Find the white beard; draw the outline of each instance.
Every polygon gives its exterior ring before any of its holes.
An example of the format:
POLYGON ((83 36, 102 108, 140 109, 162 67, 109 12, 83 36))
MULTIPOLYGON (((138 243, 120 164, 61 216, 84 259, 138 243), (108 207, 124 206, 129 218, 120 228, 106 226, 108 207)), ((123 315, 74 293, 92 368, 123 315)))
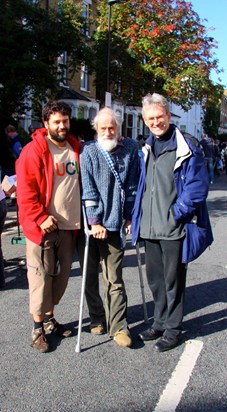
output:
POLYGON ((102 137, 98 137, 98 142, 103 148, 105 150, 109 152, 110 152, 114 149, 115 149, 118 143, 118 139, 116 137, 111 139, 104 138, 102 137))

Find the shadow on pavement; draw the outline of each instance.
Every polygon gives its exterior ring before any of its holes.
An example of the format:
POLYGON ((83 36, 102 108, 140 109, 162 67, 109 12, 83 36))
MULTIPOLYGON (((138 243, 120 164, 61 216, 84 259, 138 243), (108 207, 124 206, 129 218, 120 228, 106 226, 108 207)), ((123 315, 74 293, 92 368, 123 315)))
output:
POLYGON ((223 217, 227 215, 227 198, 225 197, 215 197, 217 198, 209 199, 207 200, 207 204, 209 212, 210 217, 216 217, 223 216, 223 217))
MULTIPOLYGON (((205 308, 209 311, 209 306, 221 303, 227 303, 227 285, 226 278, 223 278, 189 287, 186 290, 186 300, 185 311, 187 315, 205 308)), ((200 336, 210 335, 217 332, 226 330, 227 324, 227 309, 222 309, 215 311, 211 308, 212 311, 203 315, 190 317, 192 318, 183 322, 183 327, 189 338, 200 336)))
MULTIPOLYGON (((187 339, 191 339, 200 336, 204 336, 213 334, 217 332, 226 330, 227 324, 227 309, 221 309, 217 311, 213 311, 199 316, 193 316, 193 312, 199 311, 204 308, 208 311, 210 306, 221 303, 227 303, 227 285, 226 278, 223 278, 212 281, 188 287, 186 290, 186 295, 185 314, 192 314, 190 319, 183 322, 184 338, 187 339)), ((136 305, 128 308, 128 321, 133 337, 139 334, 138 333, 152 325, 154 306, 153 301, 147 302, 147 306, 149 321, 149 325, 144 323, 143 314, 143 309, 142 305, 136 305), (135 326, 130 326, 130 325, 137 322, 140 322, 135 326)))

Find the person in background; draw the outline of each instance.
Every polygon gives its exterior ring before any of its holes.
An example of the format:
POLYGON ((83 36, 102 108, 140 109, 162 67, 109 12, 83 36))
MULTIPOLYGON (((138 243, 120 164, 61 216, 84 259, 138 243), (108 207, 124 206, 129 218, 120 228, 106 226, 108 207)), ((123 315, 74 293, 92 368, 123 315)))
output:
POLYGON ((141 149, 142 149, 143 145, 144 147, 145 141, 145 140, 142 134, 140 134, 138 135, 136 141, 137 139, 138 148, 141 149))
POLYGON ((56 321, 54 314, 54 308, 60 301, 66 289, 71 268, 72 259, 75 246, 75 235, 80 226, 80 211, 81 207, 79 173, 79 159, 80 143, 73 136, 69 134, 71 109, 66 103, 59 101, 49 101, 43 109, 43 116, 44 128, 38 129, 33 133, 33 140, 25 146, 16 164, 17 180, 17 197, 19 209, 19 218, 26 240, 27 273, 29 286, 30 312, 33 316, 32 347, 42 352, 46 352, 50 349, 45 333, 50 332, 61 337, 68 337, 72 335, 72 331, 56 321))
POLYGON ((145 256, 147 280, 154 299, 154 318, 152 326, 139 334, 140 339, 146 341, 159 339, 154 347, 157 351, 162 352, 172 349, 178 345, 181 336, 186 278, 187 263, 199 255, 213 240, 208 214, 205 201, 207 196, 209 183, 206 167, 201 149, 196 139, 184 137, 176 126, 170 123, 171 115, 168 102, 162 95, 155 93, 143 97, 142 114, 145 123, 151 132, 143 149, 144 157, 141 157, 141 173, 136 197, 132 223, 132 243, 135 245, 139 238, 145 241, 145 256), (192 245, 193 240, 198 240, 194 231, 198 228, 191 220, 195 218, 198 222, 202 221, 203 233, 206 238, 206 243, 192 245))
POLYGON ((215 154, 213 145, 207 138, 205 134, 204 133, 201 137, 200 146, 201 144, 204 153, 204 157, 209 175, 210 184, 213 184, 214 182, 214 164, 215 154))
POLYGON ((138 175, 138 148, 136 142, 130 139, 118 141, 119 129, 119 123, 114 111, 108 108, 102 108, 94 120, 94 127, 97 133, 97 138, 93 141, 84 144, 81 153, 80 157, 82 188, 82 199, 85 203, 87 219, 92 231, 89 246, 86 286, 86 296, 91 322, 90 327, 91 333, 98 334, 104 333, 106 322, 109 335, 120 347, 132 347, 132 339, 128 327, 126 318, 127 312, 127 297, 124 282, 122 276, 122 262, 124 250, 123 232, 131 233, 131 216, 137 187, 138 175), (99 266, 101 260, 105 294, 105 311, 99 292, 99 266))
POLYGON ((32 136, 36 129, 31 125, 28 127, 28 133, 30 138, 32 139, 32 136))
POLYGON ((2 243, 1 236, 2 234, 5 221, 7 212, 7 207, 6 203, 5 194, 0 183, 0 290, 4 289, 5 287, 5 283, 4 266, 4 262, 2 248, 2 243))
POLYGON ((10 141, 6 135, 4 130, 5 129, 1 130, 0 141, 0 159, 1 179, 1 183, 6 175, 11 176, 15 174, 15 156, 10 146, 10 141))
POLYGON ((213 144, 214 152, 214 175, 216 176, 220 176, 223 170, 223 163, 221 158, 220 141, 219 139, 211 139, 213 144))
POLYGON ((223 143, 222 146, 221 152, 221 156, 223 161, 223 165, 226 177, 227 175, 227 144, 225 143, 223 143))
POLYGON ((5 132, 8 137, 10 140, 10 145, 16 159, 18 159, 24 145, 23 141, 16 128, 12 125, 8 125, 5 129, 5 132))

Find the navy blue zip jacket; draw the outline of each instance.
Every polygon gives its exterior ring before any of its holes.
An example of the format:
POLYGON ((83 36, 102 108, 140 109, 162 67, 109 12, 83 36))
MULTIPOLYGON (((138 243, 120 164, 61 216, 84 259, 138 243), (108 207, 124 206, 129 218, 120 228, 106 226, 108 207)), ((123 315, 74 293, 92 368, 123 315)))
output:
MULTIPOLYGON (((182 262, 185 263, 192 261, 202 254, 207 247, 213 242, 213 237, 206 202, 209 186, 209 178, 201 149, 195 139, 185 138, 176 127, 176 139, 177 143, 176 156, 176 161, 173 173, 173 177, 176 185, 177 194, 177 198, 172 207, 173 214, 176 221, 181 222, 185 224, 185 237, 183 245, 182 262)), ((148 155, 151 150, 151 137, 149 137, 142 151, 140 151, 140 177, 133 211, 132 222, 132 243, 134 246, 139 239, 140 220, 142 212, 141 207, 146 177, 146 162, 148 155)))

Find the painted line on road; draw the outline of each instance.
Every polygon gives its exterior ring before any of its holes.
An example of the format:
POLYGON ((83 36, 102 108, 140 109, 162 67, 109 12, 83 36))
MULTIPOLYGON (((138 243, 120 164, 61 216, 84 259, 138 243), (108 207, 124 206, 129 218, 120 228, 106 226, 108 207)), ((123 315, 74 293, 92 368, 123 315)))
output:
POLYGON ((183 393, 188 383, 194 367, 201 351, 203 346, 203 342, 198 340, 190 340, 186 342, 185 348, 177 365, 166 387, 163 392, 155 409, 154 408, 154 412, 174 412, 176 409, 179 403, 183 393))

